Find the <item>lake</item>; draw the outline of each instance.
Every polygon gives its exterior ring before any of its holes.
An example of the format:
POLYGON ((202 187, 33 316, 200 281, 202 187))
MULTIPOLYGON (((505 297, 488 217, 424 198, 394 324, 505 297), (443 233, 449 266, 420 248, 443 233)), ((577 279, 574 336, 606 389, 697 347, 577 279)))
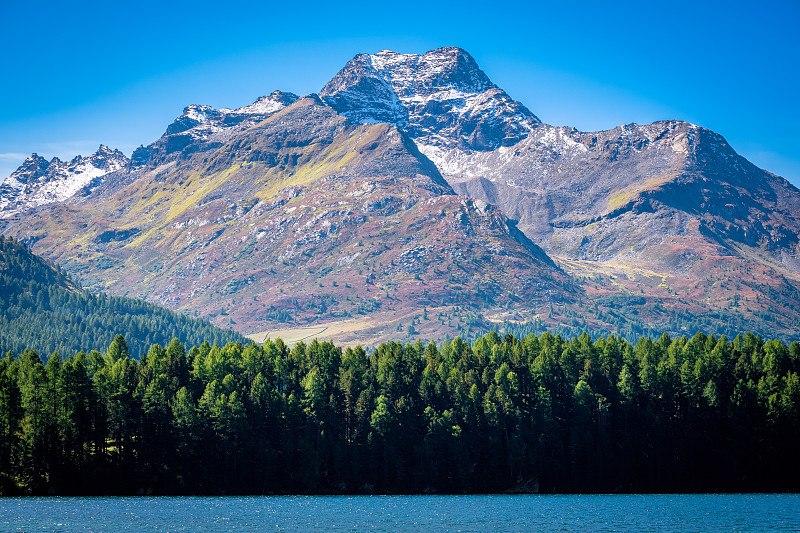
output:
POLYGON ((440 531, 444 532, 589 531, 800 531, 800 495, 725 494, 699 495, 598 495, 332 496, 176 497, 56 497, 0 498, 0 531, 106 532, 139 531, 145 532, 204 531, 218 532, 239 531, 440 531))

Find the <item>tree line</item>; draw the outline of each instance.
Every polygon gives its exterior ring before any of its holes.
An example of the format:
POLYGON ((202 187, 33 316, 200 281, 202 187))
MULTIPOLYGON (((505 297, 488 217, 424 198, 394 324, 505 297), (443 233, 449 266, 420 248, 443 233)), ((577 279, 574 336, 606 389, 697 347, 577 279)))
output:
POLYGON ((140 360, 132 357, 124 337, 118 334, 105 351, 78 352, 63 358, 54 353, 45 361, 32 349, 0 359, 0 491, 4 494, 138 494, 482 492, 798 491, 800 468, 800 347, 746 333, 731 340, 698 333, 691 338, 642 338, 634 345, 615 335, 594 340, 585 334, 567 340, 546 332, 521 338, 491 332, 470 344, 457 338, 441 344, 385 342, 369 353, 359 347, 343 349, 328 342, 298 343, 291 348, 279 339, 258 343, 201 344, 188 349, 175 338, 165 348, 155 343, 140 360))

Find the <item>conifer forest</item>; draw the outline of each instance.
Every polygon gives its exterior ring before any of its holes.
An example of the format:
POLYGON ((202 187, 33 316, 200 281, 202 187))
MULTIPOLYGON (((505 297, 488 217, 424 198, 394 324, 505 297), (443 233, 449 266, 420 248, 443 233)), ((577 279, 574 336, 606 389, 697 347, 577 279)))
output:
POLYGON ((200 344, 187 349, 178 339, 133 356, 124 337, 118 334, 104 352, 95 350, 45 358, 27 349, 0 359, 0 491, 5 494, 161 494, 596 492, 798 491, 800 469, 800 347, 746 333, 733 339, 710 336, 643 338, 632 344, 615 335, 594 340, 585 334, 568 340, 548 333, 520 338, 490 333, 470 344, 458 338, 439 344, 385 342, 370 352, 316 341, 288 346, 280 339, 257 343, 200 344))

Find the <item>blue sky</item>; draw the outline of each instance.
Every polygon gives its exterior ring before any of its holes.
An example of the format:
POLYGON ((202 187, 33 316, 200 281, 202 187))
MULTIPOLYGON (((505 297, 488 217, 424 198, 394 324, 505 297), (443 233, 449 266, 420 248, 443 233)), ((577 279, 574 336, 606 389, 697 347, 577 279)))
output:
POLYGON ((799 0, 750 2, 673 1, 669 2, 438 2, 280 2, 177 2, 141 0, 135 3, 1 0, 0 13, 0 180, 12 172, 31 152, 64 158, 92 153, 101 142, 129 154, 136 146, 153 142, 188 103, 238 108, 277 88, 303 94, 317 91, 355 54, 383 49, 419 53, 442 46, 459 45, 471 53, 491 79, 547 123, 592 131, 632 122, 647 123, 662 119, 683 119, 722 133, 734 148, 758 165, 800 185, 800 52, 800 4, 799 0))

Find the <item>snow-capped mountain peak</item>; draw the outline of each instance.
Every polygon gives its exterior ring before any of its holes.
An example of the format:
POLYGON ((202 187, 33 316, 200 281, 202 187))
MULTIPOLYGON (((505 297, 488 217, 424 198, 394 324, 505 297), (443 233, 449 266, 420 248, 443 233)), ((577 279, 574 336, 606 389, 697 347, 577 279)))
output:
POLYGON ((526 137, 540 121, 525 106, 515 101, 493 83, 466 51, 456 47, 445 47, 422 54, 403 54, 386 49, 372 55, 362 54, 356 56, 320 91, 320 97, 329 105, 356 123, 385 122, 394 124, 413 137, 418 144, 472 150, 489 150, 513 144, 526 137))
POLYGON ((288 106, 298 99, 297 95, 287 92, 275 91, 268 95, 260 97, 252 104, 232 110, 225 108, 217 109, 208 105, 193 104, 186 107, 183 112, 166 130, 165 135, 173 135, 196 129, 199 136, 203 137, 231 126, 240 124, 244 120, 255 119, 272 114, 288 106))
POLYGON ((94 154, 86 157, 77 156, 67 163, 55 157, 49 162, 35 153, 28 157, 19 168, 0 185, 0 218, 9 218, 28 208, 66 200, 85 188, 93 188, 100 184, 107 175, 125 168, 130 164, 128 158, 118 150, 112 150, 103 144, 94 154))
POLYGON ((6 178, 2 185, 3 188, 19 189, 24 187, 26 183, 28 183, 44 174, 49 164, 47 160, 35 153, 31 154, 16 171, 6 178))
POLYGON ((447 47, 431 51, 423 55, 397 53, 390 50, 383 50, 369 57, 375 69, 386 77, 401 99, 417 96, 424 96, 449 91, 457 91, 467 93, 480 93, 496 87, 467 52, 457 47, 447 47))

